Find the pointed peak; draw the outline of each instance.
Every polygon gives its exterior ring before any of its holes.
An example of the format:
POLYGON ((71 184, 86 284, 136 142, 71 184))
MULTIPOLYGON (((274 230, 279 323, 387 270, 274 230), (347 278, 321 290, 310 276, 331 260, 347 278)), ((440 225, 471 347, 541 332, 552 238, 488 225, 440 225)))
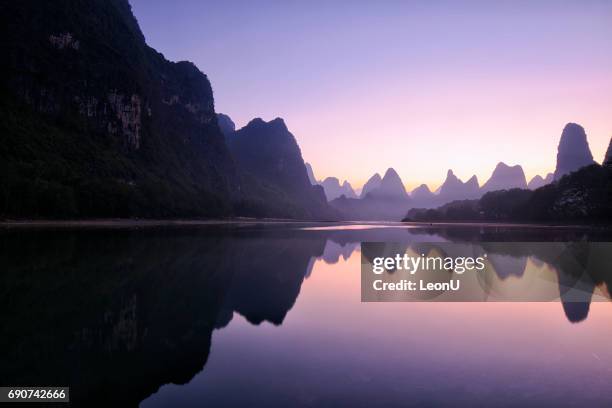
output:
POLYGON ((388 168, 385 173, 385 176, 390 175, 398 175, 398 174, 394 168, 388 168))
POLYGON ((503 162, 498 162, 495 168, 495 169, 510 168, 510 166, 503 162))
POLYGON ((378 172, 376 173, 372 176, 370 178, 368 181, 381 181, 382 179, 379 173, 378 172))
POLYGON ((417 192, 431 192, 427 184, 422 184, 412 190, 412 193, 417 192))
POLYGON ((454 174, 452 169, 448 169, 447 174, 447 178, 452 177, 454 177, 454 174))

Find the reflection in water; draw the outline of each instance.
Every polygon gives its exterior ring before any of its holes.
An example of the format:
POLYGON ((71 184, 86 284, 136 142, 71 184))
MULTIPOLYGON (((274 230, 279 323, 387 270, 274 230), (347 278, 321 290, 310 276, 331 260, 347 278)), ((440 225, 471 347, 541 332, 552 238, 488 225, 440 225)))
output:
MULTIPOLYGON (((291 226, 246 226, 238 228, 226 226, 199 228, 121 230, 8 231, 0 234, 0 285, 2 325, 0 339, 4 355, 0 370, 0 383, 16 385, 50 384, 71 385, 71 397, 76 406, 136 406, 148 397, 145 405, 162 406, 167 403, 165 391, 154 394, 163 384, 191 384, 212 369, 202 370, 208 361, 214 329, 231 334, 234 326, 246 332, 227 340, 228 347, 239 339, 267 354, 269 370, 284 369, 282 375, 262 372, 260 379, 251 378, 243 386, 276 381, 280 386, 272 395, 258 395, 262 405, 336 405, 342 401, 352 401, 354 406, 372 406, 374 401, 389 405, 401 405, 410 394, 416 404, 434 398, 423 390, 445 379, 455 395, 437 396, 439 404, 454 405, 471 399, 463 390, 468 379, 446 378, 445 373, 412 364, 396 345, 373 350, 375 344, 393 342, 398 316, 412 313, 422 319, 413 331, 396 333, 407 342, 418 342, 418 331, 462 319, 453 314, 458 305, 393 304, 391 313, 379 314, 387 306, 359 304, 358 295, 347 299, 346 291, 359 283, 359 242, 397 242, 404 250, 425 251, 424 242, 460 241, 496 255, 491 261, 499 282, 522 278, 528 266, 556 270, 565 314, 571 323, 584 320, 589 312, 590 295, 597 285, 610 285, 610 273, 602 272, 610 263, 609 253, 583 259, 600 259, 601 265, 584 265, 561 254, 537 253, 537 245, 527 245, 517 253, 496 253, 496 246, 481 248, 477 241, 544 240, 577 241, 586 237, 583 231, 542 229, 526 230, 475 227, 451 228, 302 229, 291 226), (296 384, 289 380, 318 375, 290 365, 295 353, 285 355, 278 339, 301 344, 307 339, 313 340, 301 351, 310 358, 308 368, 319 367, 320 382, 315 389, 303 389, 296 395, 296 384), (320 289, 308 293, 308 322, 298 326, 282 325, 298 299, 306 278, 318 281, 320 289), (284 326, 264 341, 247 332, 242 317, 263 334, 269 330, 262 322, 284 326), (395 356, 403 364, 402 373, 387 373, 374 354, 384 361, 395 356), (359 345, 364 351, 355 361, 352 354, 359 345), (326 399, 315 399, 318 390, 327 390, 326 399), (356 377, 333 377, 348 370, 356 377), (328 350, 323 338, 337 345, 328 350), (378 396, 376 387, 382 387, 386 397, 378 396), (385 384, 373 379, 390 376, 385 384), (335 361, 331 366, 320 359, 335 361)), ((227 389, 228 394, 209 399, 212 405, 245 405, 240 394, 232 393, 229 385, 216 383, 219 389, 227 389)), ((429 338, 427 350, 438 350, 446 368, 460 369, 466 362, 436 348, 437 340, 429 338)), ((238 379, 237 369, 250 358, 242 348, 228 369, 238 379)), ((486 339, 472 339, 486 354, 486 339)), ((180 404, 200 406, 200 396, 180 404)), ((468 362, 472 367, 486 366, 485 360, 468 362)), ((488 401, 509 401, 490 394, 488 401)), ((221 371, 216 379, 201 379, 213 383, 223 378, 221 371)), ((590 232, 589 239, 606 239, 590 232)))

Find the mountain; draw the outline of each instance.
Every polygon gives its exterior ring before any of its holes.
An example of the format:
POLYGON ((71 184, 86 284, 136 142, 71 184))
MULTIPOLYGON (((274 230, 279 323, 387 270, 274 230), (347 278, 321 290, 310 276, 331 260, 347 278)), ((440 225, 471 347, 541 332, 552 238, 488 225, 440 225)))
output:
POLYGON ((595 163, 589 147, 586 134, 583 127, 574 123, 567 123, 563 130, 560 141, 558 146, 557 161, 554 177, 555 181, 559 179, 564 175, 568 174, 581 168, 595 163))
POLYGON ((343 196, 330 201, 330 205, 339 211, 345 219, 358 220, 399 221, 403 216, 410 205, 411 201, 397 172, 393 169, 389 168, 382 179, 377 173, 365 184, 361 199, 353 199, 343 196))
POLYGON ((533 191, 518 188, 488 192, 478 200, 454 201, 436 209, 411 209, 403 221, 430 221, 523 222, 598 223, 612 224, 612 168, 595 164, 582 168, 563 177, 555 183, 548 184, 533 191))
POLYGON ((524 172, 521 165, 509 166, 502 162, 499 162, 496 166, 489 180, 482 186, 481 191, 484 193, 490 191, 501 190, 515 188, 527 188, 527 184, 524 172))
POLYGON ((373 188, 368 191, 368 194, 379 199, 396 200, 407 200, 408 196, 402 181, 397 172, 392 168, 388 168, 378 187, 373 188))
POLYGON ((605 166, 612 167, 612 138, 611 138, 606 154, 603 161, 603 165, 605 166))
POLYGON ((479 196, 479 190, 477 176, 472 176, 468 181, 464 183, 449 169, 447 172, 447 176, 444 182, 439 189, 439 200, 444 203, 460 199, 464 199, 475 198, 479 196))
POLYGON ((549 184, 554 181, 554 177, 553 173, 548 173, 545 178, 543 178, 539 175, 534 176, 529 182, 527 186, 528 189, 533 190, 534 190, 545 185, 549 184))
POLYGON ((472 197, 480 195, 478 179, 477 179, 476 175, 474 175, 464 183, 465 190, 468 197, 472 197))
POLYGON ((295 137, 289 131, 283 119, 279 118, 266 122, 259 118, 255 118, 244 127, 227 136, 227 143, 238 168, 245 197, 238 207, 241 214, 258 217, 321 219, 328 220, 337 218, 335 212, 329 207, 322 186, 312 186, 308 177, 307 170, 295 137))
POLYGON ((127 0, 54 1, 33 0, 25 2, 3 2, 0 15, 1 49, 3 62, 0 71, 0 217, 34 218, 137 217, 217 217, 232 215, 232 203, 240 187, 233 161, 218 124, 211 85, 207 77, 191 62, 171 62, 147 45, 127 0))
POLYGON ((361 195, 360 193, 360 198, 364 198, 369 192, 379 187, 382 181, 381 176, 377 173, 375 173, 364 185, 362 188, 361 195))
POLYGON ((348 198, 357 198, 357 197, 352 187, 348 181, 344 181, 341 186, 337 177, 328 177, 320 183, 324 190, 328 201, 330 201, 343 195, 348 198))
POLYGON ((417 187, 410 192, 410 197, 415 201, 424 201, 433 199, 436 195, 430 191, 429 187, 425 184, 421 184, 421 185, 417 187))
POLYGON ((306 162, 305 165, 307 173, 308 178, 311 184, 314 185, 318 184, 315 177, 312 167, 309 163, 306 162))

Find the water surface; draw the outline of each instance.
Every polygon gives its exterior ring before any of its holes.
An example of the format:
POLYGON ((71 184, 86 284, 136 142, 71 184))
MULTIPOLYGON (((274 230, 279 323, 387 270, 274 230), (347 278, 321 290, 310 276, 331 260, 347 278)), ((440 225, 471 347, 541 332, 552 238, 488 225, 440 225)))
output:
MULTIPOLYGON (((1 343, 4 351, 0 372, 1 384, 44 384, 69 385, 75 406, 110 405, 153 407, 316 406, 609 406, 612 401, 612 306, 609 302, 549 303, 361 303, 360 298, 360 242, 464 242, 478 245, 482 241, 610 241, 606 230, 496 226, 444 226, 352 225, 348 227, 310 224, 248 224, 112 229, 19 229, 0 232, 1 343)), ((532 255, 517 255, 501 259, 498 279, 504 285, 526 285, 530 269, 555 268, 532 255)), ((611 273, 593 278, 592 289, 606 294, 611 273)))

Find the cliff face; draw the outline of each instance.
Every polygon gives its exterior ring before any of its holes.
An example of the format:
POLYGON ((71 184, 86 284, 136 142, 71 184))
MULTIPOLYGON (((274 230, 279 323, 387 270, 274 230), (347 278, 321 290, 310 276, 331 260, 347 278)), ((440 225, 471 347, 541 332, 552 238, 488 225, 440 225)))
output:
POLYGON ((244 127, 226 136, 228 146, 237 165, 242 181, 244 200, 238 209, 239 213, 250 216, 292 218, 323 219, 328 220, 337 218, 336 213, 329 207, 321 186, 313 186, 309 179, 299 146, 282 119, 278 118, 268 122, 258 118, 251 121, 244 127))
POLYGON ((563 176, 584 167, 595 163, 587 141, 587 137, 583 127, 574 123, 569 123, 564 127, 558 147, 556 170, 554 174, 554 179, 557 180, 563 176))
POLYGON ((0 137, 3 181, 0 193, 0 214, 11 216, 217 216, 230 214, 232 197, 237 188, 237 179, 232 161, 217 123, 211 86, 206 76, 189 62, 172 63, 147 45, 126 0, 52 1, 33 0, 26 2, 11 2, 0 6, 3 63, 0 81, 0 105, 3 121, 0 137))

